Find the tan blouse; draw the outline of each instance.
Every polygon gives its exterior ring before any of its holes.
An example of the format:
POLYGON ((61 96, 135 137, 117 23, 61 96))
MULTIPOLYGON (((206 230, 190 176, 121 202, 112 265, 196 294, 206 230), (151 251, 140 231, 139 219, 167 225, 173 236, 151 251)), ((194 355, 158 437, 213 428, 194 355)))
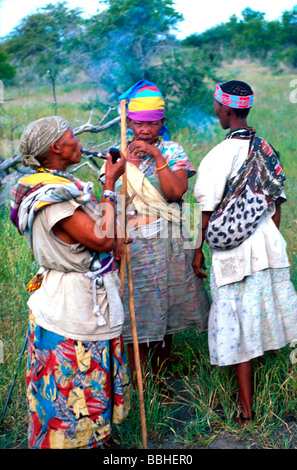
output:
MULTIPOLYGON (((47 206, 38 213, 33 224, 33 253, 44 277, 41 287, 32 293, 29 299, 28 304, 34 315, 38 324, 46 329, 71 339, 91 341, 107 340, 119 336, 122 330, 123 314, 122 302, 119 295, 120 287, 120 280, 117 271, 109 272, 103 276, 104 285, 95 284, 88 274, 90 274, 91 252, 85 247, 79 243, 70 245, 58 239, 54 234, 52 230, 55 224, 64 218, 71 216, 80 205, 73 200, 47 206), (97 305, 106 324, 101 327, 98 323, 98 317, 94 313, 94 300, 97 305)), ((83 208, 95 220, 94 208, 91 203, 87 203, 83 208)))

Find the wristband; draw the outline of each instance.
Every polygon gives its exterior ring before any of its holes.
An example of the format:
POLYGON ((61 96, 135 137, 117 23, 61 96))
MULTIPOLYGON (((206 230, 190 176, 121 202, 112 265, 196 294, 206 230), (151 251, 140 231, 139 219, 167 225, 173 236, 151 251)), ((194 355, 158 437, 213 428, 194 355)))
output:
POLYGON ((109 190, 105 190, 104 189, 103 194, 105 201, 115 202, 114 201, 116 200, 117 196, 116 192, 114 192, 109 190))

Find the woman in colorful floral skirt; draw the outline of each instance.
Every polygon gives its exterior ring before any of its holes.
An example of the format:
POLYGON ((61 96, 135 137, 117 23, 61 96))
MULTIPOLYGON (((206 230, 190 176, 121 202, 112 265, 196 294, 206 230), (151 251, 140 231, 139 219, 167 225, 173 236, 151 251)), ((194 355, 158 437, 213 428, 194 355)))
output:
POLYGON ((66 171, 69 165, 80 162, 82 147, 74 136, 66 120, 59 117, 49 117, 32 122, 23 133, 20 144, 23 164, 32 168, 35 172, 19 180, 12 194, 11 219, 28 243, 40 268, 27 287, 31 293, 28 303, 30 308, 29 327, 29 351, 27 375, 27 394, 29 418, 29 449, 58 449, 91 448, 101 445, 110 437, 112 422, 121 423, 127 416, 130 405, 130 383, 122 336, 123 308, 119 294, 120 284, 117 265, 110 253, 114 244, 116 196, 113 185, 125 170, 125 160, 123 154, 117 163, 113 164, 108 153, 106 168, 106 179, 100 204, 94 199, 91 183, 83 183, 66 171), (104 216, 105 225, 101 224, 100 215, 104 216))

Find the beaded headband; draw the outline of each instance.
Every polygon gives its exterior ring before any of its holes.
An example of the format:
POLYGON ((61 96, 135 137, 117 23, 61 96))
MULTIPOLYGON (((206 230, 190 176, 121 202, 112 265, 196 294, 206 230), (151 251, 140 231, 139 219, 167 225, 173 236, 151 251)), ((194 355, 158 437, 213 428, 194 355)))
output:
POLYGON ((254 94, 247 96, 241 96, 231 95, 222 91, 221 86, 224 83, 217 83, 216 88, 214 96, 216 100, 222 104, 223 104, 232 108, 237 108, 241 109, 246 108, 251 108, 253 104, 254 94))

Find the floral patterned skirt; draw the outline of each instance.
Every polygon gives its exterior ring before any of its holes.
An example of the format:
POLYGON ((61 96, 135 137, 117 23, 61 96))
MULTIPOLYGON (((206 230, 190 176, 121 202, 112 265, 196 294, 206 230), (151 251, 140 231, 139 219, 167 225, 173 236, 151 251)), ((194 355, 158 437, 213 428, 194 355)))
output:
POLYGON ((209 321, 208 337, 210 360, 212 364, 222 366, 245 362, 253 358, 263 355, 264 351, 280 349, 292 341, 297 339, 297 296, 290 278, 289 268, 281 268, 279 269, 267 269, 253 273, 242 281, 220 287, 216 286, 214 274, 211 270, 210 284, 212 299, 209 321))
POLYGON ((54 449, 91 448, 100 445, 109 435, 111 431, 111 422, 120 423, 126 418, 130 408, 130 387, 129 376, 122 336, 106 341, 91 342, 87 341, 77 341, 65 338, 36 325, 34 317, 30 311, 28 343, 28 360, 26 384, 29 419, 29 448, 40 449, 54 449))

